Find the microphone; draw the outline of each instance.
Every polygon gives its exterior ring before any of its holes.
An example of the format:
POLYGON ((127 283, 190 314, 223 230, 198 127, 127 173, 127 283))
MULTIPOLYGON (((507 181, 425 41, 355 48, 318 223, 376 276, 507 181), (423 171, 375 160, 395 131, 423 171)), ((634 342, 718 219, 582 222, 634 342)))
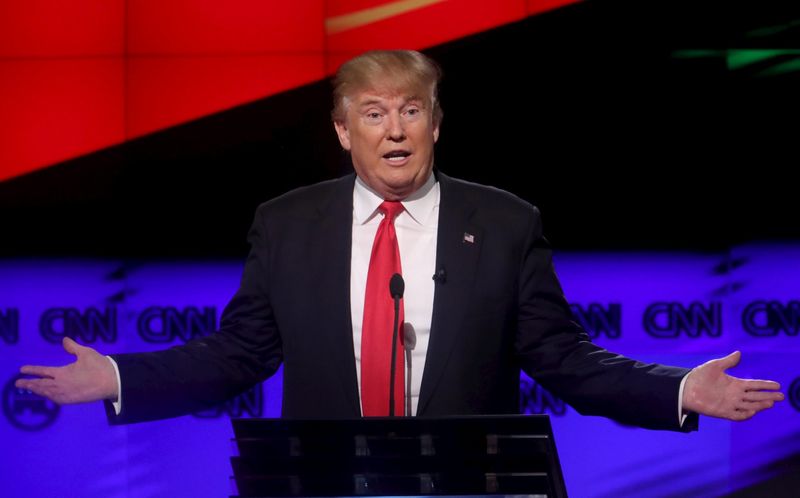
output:
MULTIPOLYGON (((404 350, 406 363, 405 364, 407 376, 405 393, 411 393, 412 356, 412 352, 416 346, 416 334, 414 328, 409 324, 403 324, 403 348, 404 350)), ((407 394, 405 405, 405 415, 410 416, 412 412, 411 405, 411 396, 407 394)))
POLYGON ((394 418, 395 414, 394 405, 395 407, 395 392, 394 388, 396 379, 395 371, 398 334, 399 309, 400 299, 403 297, 405 284, 401 275, 397 273, 392 275, 389 284, 389 290, 394 302, 394 320, 392 342, 391 364, 390 369, 389 404, 389 416, 394 418))
POLYGON ((404 280, 400 274, 395 273, 392 276, 389 283, 390 295, 395 299, 402 299, 404 292, 404 280))
POLYGON ((438 284, 444 284, 446 281, 446 271, 444 267, 440 267, 432 277, 433 280, 438 284))

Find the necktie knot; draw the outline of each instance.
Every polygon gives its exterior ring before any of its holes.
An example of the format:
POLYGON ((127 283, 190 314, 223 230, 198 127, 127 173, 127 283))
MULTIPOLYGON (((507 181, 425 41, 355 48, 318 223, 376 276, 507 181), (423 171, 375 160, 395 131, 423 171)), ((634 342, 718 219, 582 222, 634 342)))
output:
POLYGON ((393 222, 396 217, 404 210, 403 205, 398 201, 385 201, 377 208, 387 217, 390 222, 393 222))

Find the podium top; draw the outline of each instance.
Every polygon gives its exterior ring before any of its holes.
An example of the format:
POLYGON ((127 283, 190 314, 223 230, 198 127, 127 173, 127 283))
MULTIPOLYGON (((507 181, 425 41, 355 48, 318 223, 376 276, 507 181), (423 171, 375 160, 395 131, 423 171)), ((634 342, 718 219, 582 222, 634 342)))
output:
POLYGON ((424 417, 369 417, 354 419, 333 420, 325 419, 272 419, 260 418, 232 419, 235 440, 250 438, 269 438, 284 437, 295 432, 312 432, 329 433, 334 430, 338 432, 353 433, 378 434, 390 432, 400 435, 407 435, 429 433, 448 433, 465 431, 501 435, 525 434, 542 436, 552 439, 553 435, 549 415, 487 415, 481 416, 424 417))
POLYGON ((232 458, 234 474, 240 496, 286 496, 489 495, 566 496, 563 480, 549 417, 545 415, 491 415, 435 418, 375 417, 343 420, 237 419, 232 420, 239 455, 232 458))

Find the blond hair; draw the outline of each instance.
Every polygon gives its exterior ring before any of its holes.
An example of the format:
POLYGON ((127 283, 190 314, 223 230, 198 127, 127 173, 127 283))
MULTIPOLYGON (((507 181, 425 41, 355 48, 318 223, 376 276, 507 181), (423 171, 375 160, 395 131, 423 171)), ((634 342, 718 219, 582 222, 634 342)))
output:
POLYGON ((441 78, 441 69, 433 60, 419 52, 410 50, 373 50, 346 61, 339 69, 333 80, 333 93, 334 105, 331 115, 334 122, 344 122, 348 98, 359 92, 372 89, 376 87, 398 93, 411 92, 421 97, 427 95, 431 98, 429 103, 432 109, 433 123, 439 124, 443 115, 438 99, 438 84, 441 78))

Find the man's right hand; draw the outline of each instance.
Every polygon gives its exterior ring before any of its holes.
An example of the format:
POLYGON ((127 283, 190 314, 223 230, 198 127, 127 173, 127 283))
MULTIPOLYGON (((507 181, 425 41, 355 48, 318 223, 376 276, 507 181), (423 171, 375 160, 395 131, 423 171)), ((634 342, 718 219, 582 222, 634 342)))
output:
POLYGON ((27 365, 22 367, 19 372, 37 377, 18 379, 15 384, 17 388, 26 389, 60 404, 82 403, 108 399, 114 401, 118 399, 118 389, 115 369, 109 359, 90 347, 81 346, 72 339, 65 337, 62 343, 65 350, 76 357, 76 362, 60 367, 36 366, 27 365))

